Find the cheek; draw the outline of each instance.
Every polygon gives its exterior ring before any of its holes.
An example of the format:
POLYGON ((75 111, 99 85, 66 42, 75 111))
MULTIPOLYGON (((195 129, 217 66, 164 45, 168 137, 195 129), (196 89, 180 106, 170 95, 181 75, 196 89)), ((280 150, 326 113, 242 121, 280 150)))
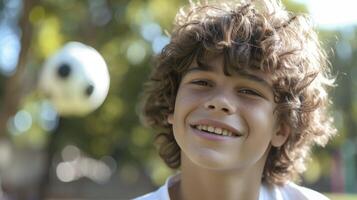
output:
POLYGON ((274 114, 273 109, 273 105, 272 105, 268 103, 260 103, 258 104, 245 104, 248 106, 245 106, 243 111, 245 114, 245 119, 249 127, 250 132, 256 134, 260 136, 271 136, 274 128, 275 126, 275 120, 276 116, 274 114))
POLYGON ((182 120, 182 117, 187 117, 188 114, 195 108, 197 108, 202 100, 203 99, 201 94, 187 89, 179 89, 179 91, 178 91, 175 103, 175 114, 176 116, 181 118, 182 120), (185 115, 187 116, 182 116, 185 115))
POLYGON ((176 97, 174 111, 172 119, 173 123, 172 124, 174 136, 179 144, 180 145, 182 139, 186 124, 186 120, 193 106, 193 102, 195 102, 195 99, 184 90, 180 89, 179 90, 176 97))

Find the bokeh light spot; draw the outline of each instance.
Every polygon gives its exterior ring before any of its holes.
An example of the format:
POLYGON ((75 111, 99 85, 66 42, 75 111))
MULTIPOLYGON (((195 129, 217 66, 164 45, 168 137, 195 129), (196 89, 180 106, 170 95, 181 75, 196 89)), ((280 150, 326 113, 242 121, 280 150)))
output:
POLYGON ((145 45, 140 42, 133 42, 129 47, 127 51, 127 58, 130 63, 134 65, 137 65, 141 63, 144 59, 146 55, 145 45))
POLYGON ((20 44, 19 37, 9 26, 0 24, 0 71, 5 75, 9 76, 11 75, 15 72, 17 64, 21 46, 20 44))
POLYGON ((75 170, 73 166, 69 163, 68 162, 65 162, 61 163, 57 166, 56 171, 57 177, 58 177, 60 181, 65 182, 69 182, 73 181, 76 177, 75 174, 75 170))
POLYGON ((72 145, 68 145, 64 148, 63 149, 61 153, 62 157, 62 159, 65 161, 72 161, 80 157, 80 151, 76 146, 72 145))
POLYGON ((32 124, 32 118, 30 113, 24 110, 20 110, 15 116, 14 119, 14 125, 16 129, 20 132, 25 132, 31 128, 32 124))
POLYGON ((145 40, 152 42, 156 37, 160 36, 162 32, 161 28, 158 24, 151 22, 149 23, 143 23, 141 26, 141 34, 145 40))
POLYGON ((165 46, 169 43, 170 39, 166 36, 161 35, 161 36, 156 37, 153 42, 152 44, 152 48, 155 54, 159 54, 165 46))

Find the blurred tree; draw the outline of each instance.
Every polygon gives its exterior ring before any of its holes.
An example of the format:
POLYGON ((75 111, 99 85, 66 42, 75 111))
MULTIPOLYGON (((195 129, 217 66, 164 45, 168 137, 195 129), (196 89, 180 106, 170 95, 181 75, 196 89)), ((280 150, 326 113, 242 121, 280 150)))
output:
MULTIPOLYGON (((5 78, 4 82, 3 87, 2 105, 0 113, 0 138, 5 136, 7 128, 6 129, 8 119, 13 115, 14 115, 19 108, 21 100, 25 96, 23 88, 24 88, 24 78, 26 67, 27 58, 29 54, 29 47, 31 42, 32 36, 32 27, 28 20, 28 16, 30 11, 37 2, 36 0, 29 0, 24 2, 22 15, 19 22, 19 26, 22 31, 22 36, 20 41, 21 47, 20 54, 18 59, 15 73, 9 77, 5 78)), ((3 1, 0 5, 4 5, 3 1)))
MULTIPOLYGON (((19 27, 23 32, 21 39, 21 51, 16 71, 12 76, 0 78, 5 82, 1 98, 3 106, 0 117, 0 128, 3 137, 6 131, 16 147, 45 149, 45 143, 29 141, 54 138, 51 130, 39 129, 40 120, 37 116, 43 102, 42 96, 35 91, 36 83, 36 78, 42 64, 46 59, 67 41, 76 40, 92 46, 101 52, 108 64, 111 77, 111 86, 109 94, 104 104, 98 110, 84 118, 67 118, 62 120, 58 135, 50 145, 57 155, 68 143, 77 146, 86 154, 98 159, 108 155, 114 157, 121 166, 130 166, 133 170, 138 171, 148 167, 145 163, 154 155, 152 145, 153 134, 141 126, 137 116, 136 107, 142 84, 149 72, 149 65, 154 49, 158 49, 166 41, 162 29, 158 24, 164 24, 171 27, 170 21, 174 16, 169 17, 179 5, 179 1, 172 1, 169 6, 165 0, 147 1, 55 1, 51 0, 33 1, 25 0, 23 5, 22 16, 19 27), (33 119, 30 129, 22 133, 8 128, 9 123, 17 113, 22 110, 30 113, 33 119), (144 28, 152 33, 149 40, 143 37, 144 28), (171 8, 169 9, 158 9, 158 5, 171 8), (32 146, 35 144, 43 144, 39 146, 32 146)), ((50 173, 55 173, 53 167, 50 173)), ((156 170, 156 167, 148 170, 156 170)))
POLYGON ((353 192, 357 192, 357 150, 356 146, 357 142, 356 129, 357 131, 357 94, 356 90, 357 82, 353 77, 357 77, 357 67, 356 69, 357 59, 356 57, 357 53, 357 29, 354 27, 346 27, 335 34, 340 39, 332 46, 336 53, 335 59, 331 60, 337 75, 337 88, 334 93, 334 97, 336 122, 339 130, 339 144, 337 149, 340 151, 344 163, 342 172, 344 172, 344 191, 352 193, 353 192))

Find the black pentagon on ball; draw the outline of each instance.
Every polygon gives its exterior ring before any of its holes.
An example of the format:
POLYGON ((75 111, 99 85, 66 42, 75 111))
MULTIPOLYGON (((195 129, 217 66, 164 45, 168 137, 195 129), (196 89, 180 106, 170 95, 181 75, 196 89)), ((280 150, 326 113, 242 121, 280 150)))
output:
POLYGON ((57 73, 59 77, 63 79, 67 78, 70 74, 71 72, 71 68, 69 64, 65 63, 61 64, 58 68, 57 73))
POLYGON ((94 86, 91 84, 90 84, 86 87, 85 91, 85 95, 89 97, 90 96, 91 96, 94 90, 94 86))

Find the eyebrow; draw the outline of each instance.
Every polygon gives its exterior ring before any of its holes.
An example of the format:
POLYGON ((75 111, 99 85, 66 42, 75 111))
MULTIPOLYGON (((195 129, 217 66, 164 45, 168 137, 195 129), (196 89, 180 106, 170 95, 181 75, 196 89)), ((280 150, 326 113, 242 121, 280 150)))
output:
MULTIPOLYGON (((247 79, 252 81, 257 82, 270 89, 273 91, 272 87, 265 79, 261 78, 260 77, 250 73, 245 70, 238 70, 237 72, 238 76, 243 77, 241 78, 247 79)), ((203 72, 201 71, 208 72, 214 72, 214 67, 213 67, 209 65, 205 64, 201 66, 200 67, 196 66, 188 69, 184 74, 184 76, 190 73, 197 72, 203 72)))

